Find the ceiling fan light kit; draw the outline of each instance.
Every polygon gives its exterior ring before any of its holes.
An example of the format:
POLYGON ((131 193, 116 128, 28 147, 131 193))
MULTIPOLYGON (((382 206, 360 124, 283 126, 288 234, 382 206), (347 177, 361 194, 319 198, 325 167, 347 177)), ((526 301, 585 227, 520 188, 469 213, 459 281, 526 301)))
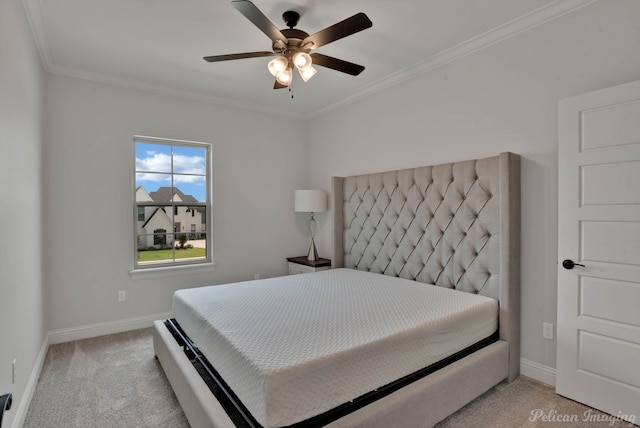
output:
POLYGON ((317 71, 314 67, 310 66, 304 70, 299 70, 300 75, 304 82, 306 82, 317 73, 317 71))
POLYGON ((283 13, 283 19, 289 28, 280 30, 249 0, 233 0, 232 5, 272 40, 272 52, 266 51, 210 56, 203 58, 209 62, 215 62, 239 59, 269 56, 277 56, 267 64, 268 71, 276 78, 274 89, 279 89, 289 87, 293 79, 293 67, 297 68, 302 79, 305 83, 317 73, 317 69, 313 67, 314 64, 355 76, 359 74, 364 70, 364 66, 359 65, 318 53, 310 53, 312 49, 316 49, 327 44, 371 27, 372 23, 364 13, 359 13, 311 35, 301 30, 293 28, 297 25, 300 16, 298 12, 290 10, 283 13))
POLYGON ((276 77, 278 73, 284 70, 288 67, 288 60, 283 56, 279 56, 269 62, 268 65, 268 69, 271 74, 275 77, 276 77))
POLYGON ((292 81, 293 77, 292 69, 290 68, 286 68, 276 74, 276 79, 278 83, 285 86, 285 87, 290 85, 292 81))
POLYGON ((305 70, 312 66, 312 61, 311 57, 308 53, 299 51, 293 54, 292 58, 295 66, 301 71, 305 70))

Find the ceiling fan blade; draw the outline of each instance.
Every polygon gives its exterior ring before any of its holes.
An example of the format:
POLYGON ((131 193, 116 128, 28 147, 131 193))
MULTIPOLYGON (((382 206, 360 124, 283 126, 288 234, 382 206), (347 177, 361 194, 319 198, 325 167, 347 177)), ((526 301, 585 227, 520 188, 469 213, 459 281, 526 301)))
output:
POLYGON ((287 88, 287 86, 282 84, 276 80, 275 81, 273 89, 280 89, 287 88))
POLYGON ((261 51, 257 52, 253 52, 232 54, 210 56, 204 57, 203 59, 208 62, 215 62, 233 60, 241 59, 258 57, 275 56, 276 54, 270 51, 261 51))
POLYGON ((249 0, 233 0, 231 5, 235 8, 254 24, 274 42, 281 40, 286 44, 288 40, 276 26, 249 0))
POLYGON ((365 13, 361 12, 322 30, 311 35, 304 39, 302 43, 303 45, 309 42, 313 42, 312 48, 315 49, 322 46, 371 27, 372 23, 365 13))
POLYGON ((328 56, 318 53, 313 53, 309 56, 311 56, 313 64, 326 67, 338 71, 355 76, 359 75, 366 67, 360 65, 328 56))

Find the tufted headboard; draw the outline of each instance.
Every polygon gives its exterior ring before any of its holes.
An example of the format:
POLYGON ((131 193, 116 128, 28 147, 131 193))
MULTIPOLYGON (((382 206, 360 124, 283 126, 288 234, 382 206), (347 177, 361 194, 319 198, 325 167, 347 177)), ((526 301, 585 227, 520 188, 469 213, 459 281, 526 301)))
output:
POLYGON ((332 178, 332 203, 334 230, 333 267, 345 267, 385 274, 483 295, 497 299, 500 304, 500 339, 508 341, 510 349, 510 378, 516 376, 519 363, 520 195, 520 157, 512 153, 503 153, 496 157, 356 176, 332 178))

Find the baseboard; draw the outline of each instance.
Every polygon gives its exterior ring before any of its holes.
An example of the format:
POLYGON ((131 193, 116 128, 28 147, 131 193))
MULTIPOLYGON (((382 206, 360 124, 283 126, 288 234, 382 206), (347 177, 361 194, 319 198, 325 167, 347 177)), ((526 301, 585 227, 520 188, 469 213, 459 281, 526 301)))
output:
POLYGON ((52 331, 48 332, 49 344, 55 344, 90 338, 138 329, 151 327, 154 320, 165 319, 173 316, 170 312, 150 315, 107 322, 52 331))
POLYGON ((11 427, 14 428, 20 428, 23 426, 27 413, 30 404, 36 388, 37 384, 47 353, 49 344, 48 339, 48 335, 45 336, 28 380, 23 394, 17 407, 11 427))
POLYGON ((555 368, 550 367, 525 359, 520 359, 520 374, 533 379, 552 386, 555 386, 556 382, 556 372, 555 368))
POLYGON ((150 327, 153 325, 153 321, 173 317, 171 312, 132 318, 65 329, 51 331, 46 334, 35 362, 24 393, 16 410, 11 428, 21 428, 24 423, 28 409, 34 394, 40 374, 42 370, 48 349, 49 345, 84 339, 133 330, 150 327))

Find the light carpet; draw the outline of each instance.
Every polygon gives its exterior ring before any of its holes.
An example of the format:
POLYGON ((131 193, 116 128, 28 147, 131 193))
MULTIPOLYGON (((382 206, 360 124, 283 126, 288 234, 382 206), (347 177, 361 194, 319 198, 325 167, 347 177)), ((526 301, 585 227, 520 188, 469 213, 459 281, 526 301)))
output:
POLYGON ((54 345, 50 345, 42 370, 23 428, 72 428, 155 427, 188 428, 189 424, 154 354, 151 329, 145 329, 54 345))
POLYGON ((554 387, 521 376, 511 383, 502 383, 496 386, 448 418, 436 425, 437 428, 476 427, 509 428, 535 427, 556 428, 603 428, 607 427, 624 428, 637 428, 631 423, 601 412, 556 394, 554 387))
MULTIPOLYGON (((147 427, 189 428, 189 424, 176 399, 159 363, 154 357, 151 329, 144 329, 50 346, 23 428, 82 428, 147 427)), ((476 427, 509 428, 524 427, 601 428, 610 427, 621 428, 633 425, 557 395, 552 387, 521 376, 510 384, 501 383, 453 415, 438 424, 436 428, 476 427)))

